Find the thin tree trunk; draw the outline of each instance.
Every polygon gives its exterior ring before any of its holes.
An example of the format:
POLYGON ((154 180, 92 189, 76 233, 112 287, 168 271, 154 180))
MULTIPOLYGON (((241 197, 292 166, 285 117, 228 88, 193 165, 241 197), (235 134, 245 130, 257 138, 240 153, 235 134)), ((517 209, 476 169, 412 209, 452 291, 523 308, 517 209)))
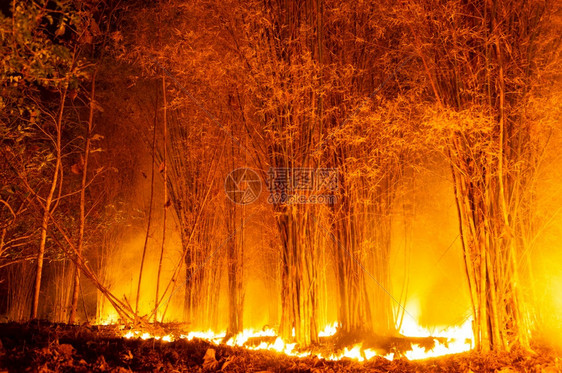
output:
MULTIPOLYGON (((83 248, 85 225, 86 221, 85 208, 85 195, 87 184, 87 179, 88 165, 90 152, 91 138, 93 126, 94 105, 95 87, 95 82, 96 72, 94 71, 92 78, 92 83, 90 95, 90 102, 88 124, 84 152, 84 156, 80 195, 80 210, 79 231, 77 249, 78 253, 81 255, 83 248)), ((80 286, 80 277, 81 273, 76 265, 74 272, 74 280, 69 323, 71 324, 75 323, 77 310, 80 286)))
POLYGON ((66 84, 61 97, 61 105, 57 119, 56 126, 56 138, 55 147, 56 157, 55 166, 48 195, 45 201, 41 225, 41 235, 39 248, 37 257, 36 270, 36 274, 34 291, 32 307, 31 318, 36 319, 38 314, 39 300, 43 268, 44 257, 46 245, 49 221, 50 211, 57 185, 62 163, 62 124, 65 102, 68 89, 66 84))
POLYGON ((162 77, 163 103, 163 162, 162 160, 163 170, 164 190, 163 193, 163 217, 162 240, 157 274, 156 285, 155 300, 154 321, 157 321, 159 301, 159 290, 162 265, 165 247, 166 237, 167 210, 168 206, 168 192, 167 185, 168 181, 167 176, 167 106, 166 87, 165 74, 162 77))
POLYGON ((316 249, 311 243, 316 228, 309 215, 308 206, 304 205, 278 206, 278 223, 281 235, 282 247, 282 311, 280 329, 280 336, 286 340, 294 339, 305 346, 318 341, 317 312, 317 298, 316 249))
POLYGON ((151 170, 151 180, 150 195, 148 216, 146 233, 143 248, 140 267, 139 272, 139 276, 136 295, 135 308, 135 314, 138 314, 139 300, 140 299, 141 287, 142 278, 148 242, 150 235, 150 231, 152 219, 152 213, 154 194, 155 153, 157 126, 157 115, 155 114, 154 126, 153 131, 152 147, 151 170))
POLYGON ((237 270, 238 263, 237 262, 238 236, 236 230, 236 207, 234 204, 230 204, 228 214, 227 229, 230 237, 227 247, 228 252, 227 257, 228 285, 228 328, 227 335, 231 336, 237 334, 240 330, 237 309, 238 299, 237 276, 238 275, 237 270))

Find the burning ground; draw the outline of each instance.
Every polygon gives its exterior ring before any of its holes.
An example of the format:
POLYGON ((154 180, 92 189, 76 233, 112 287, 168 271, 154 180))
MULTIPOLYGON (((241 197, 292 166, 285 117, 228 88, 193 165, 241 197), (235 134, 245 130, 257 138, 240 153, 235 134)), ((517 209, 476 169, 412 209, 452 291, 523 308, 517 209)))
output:
MULTIPOLYGON (((281 371, 298 372, 460 372, 558 372, 562 370, 562 360, 551 350, 535 346, 535 352, 525 352, 518 350, 506 353, 481 354, 474 351, 415 361, 411 361, 404 357, 388 359, 379 355, 361 363, 355 358, 345 357, 338 360, 331 360, 319 358, 338 351, 338 340, 334 337, 323 338, 308 357, 296 357, 274 351, 254 350, 238 346, 231 346, 221 343, 217 344, 201 338, 178 338, 182 333, 179 325, 151 327, 153 335, 171 335, 173 339, 152 337, 147 330, 144 338, 125 338, 126 333, 135 333, 131 329, 115 326, 73 326, 36 321, 23 324, 12 323, 0 325, 0 369, 11 371, 73 371, 82 372, 175 371, 277 372, 281 371)), ((424 342, 429 348, 431 338, 424 340, 402 337, 390 342, 395 352, 407 350, 410 344, 424 342)), ((261 343, 258 336, 247 342, 251 346, 261 343)), ((385 343, 378 340, 380 347, 385 343)))
POLYGON ((13 0, 0 4, 0 322, 15 322, 0 327, 2 365, 9 369, 38 371, 175 370, 283 371, 287 370, 474 371, 560 371, 560 365, 551 349, 562 345, 562 187, 562 74, 562 0, 467 1, 237 0, 13 0))

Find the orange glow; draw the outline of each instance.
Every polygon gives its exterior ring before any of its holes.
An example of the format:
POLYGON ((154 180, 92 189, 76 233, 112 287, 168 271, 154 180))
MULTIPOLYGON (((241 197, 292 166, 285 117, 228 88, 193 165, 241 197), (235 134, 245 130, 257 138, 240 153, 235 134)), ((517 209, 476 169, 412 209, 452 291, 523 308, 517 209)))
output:
MULTIPOLYGON (((315 356, 319 358, 333 361, 348 358, 361 362, 373 359, 377 355, 392 361, 395 354, 381 355, 372 349, 363 348, 361 343, 344 348, 341 352, 325 355, 311 351, 299 351, 295 343, 287 343, 280 338, 273 329, 266 329, 257 331, 253 329, 246 329, 224 343, 229 346, 238 346, 253 350, 270 350, 290 356, 301 357, 315 356), (273 342, 262 341, 258 346, 245 345, 249 339, 260 337, 276 337, 273 342)), ((434 348, 427 351, 422 347, 413 344, 411 351, 405 353, 406 358, 410 360, 417 360, 469 351, 472 345, 471 319, 459 327, 451 327, 432 332, 416 324, 412 319, 409 323, 406 319, 400 332, 405 336, 414 337, 438 337, 447 338, 447 346, 437 342, 434 348)), ((191 340, 195 338, 203 340, 216 345, 223 343, 226 332, 216 333, 212 331, 196 331, 180 335, 179 339, 191 340)), ((176 338, 171 334, 160 336, 147 333, 139 330, 124 332, 123 338, 139 338, 144 340, 152 338, 168 342, 174 341, 176 338)), ((320 337, 328 337, 336 334, 338 323, 328 324, 319 334, 320 337)))

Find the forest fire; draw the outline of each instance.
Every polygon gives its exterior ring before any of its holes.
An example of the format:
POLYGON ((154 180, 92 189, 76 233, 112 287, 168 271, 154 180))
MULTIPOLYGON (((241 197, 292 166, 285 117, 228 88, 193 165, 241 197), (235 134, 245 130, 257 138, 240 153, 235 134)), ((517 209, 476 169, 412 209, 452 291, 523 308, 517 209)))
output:
POLYGON ((333 371, 467 372, 488 371, 562 371, 562 124, 562 0, 419 0, 415 1, 297 0, 13 0, 0 2, 0 371, 333 371))

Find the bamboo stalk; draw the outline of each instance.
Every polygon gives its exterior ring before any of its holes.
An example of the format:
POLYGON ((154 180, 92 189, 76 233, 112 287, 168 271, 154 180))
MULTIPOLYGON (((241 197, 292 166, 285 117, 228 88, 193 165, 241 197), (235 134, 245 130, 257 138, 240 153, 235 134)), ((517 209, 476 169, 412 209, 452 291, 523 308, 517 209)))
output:
POLYGON ((62 158, 62 123, 66 97, 68 90, 68 86, 65 85, 62 92, 58 116, 55 124, 56 132, 55 151, 56 155, 55 166, 49 191, 44 204, 45 211, 44 211, 41 224, 41 234, 40 243, 37 255, 35 284, 33 297, 31 317, 32 319, 36 319, 38 315, 38 310, 44 259, 49 221, 49 216, 58 182, 59 172, 61 172, 62 158))
POLYGON ((142 278, 148 242, 150 235, 150 231, 152 219, 152 215, 154 194, 154 184, 155 162, 156 146, 157 120, 157 116, 155 113, 153 130, 152 147, 150 190, 149 205, 147 224, 146 232, 143 246, 140 266, 139 271, 139 275, 136 294, 135 305, 135 313, 138 314, 138 310, 141 291, 142 278))
MULTIPOLYGON (((164 254, 166 238, 167 211, 168 205, 168 189, 167 166, 167 100, 165 75, 162 75, 163 106, 163 172, 163 220, 161 249, 159 258, 157 275, 155 296, 154 319, 155 322, 158 317, 159 290, 162 267, 162 263, 164 254)), ((162 317, 162 323, 164 320, 162 317)))
MULTIPOLYGON (((91 138, 93 127, 94 105, 96 72, 95 70, 92 76, 92 84, 90 92, 89 114, 84 151, 84 156, 80 194, 80 205, 79 230, 77 247, 78 253, 82 254, 84 241, 84 234, 86 222, 85 207, 86 203, 85 192, 86 194, 88 165, 90 152, 91 138)), ((69 323, 71 324, 75 323, 78 303, 80 284, 80 273, 77 267, 74 268, 74 280, 70 314, 69 319, 69 323)))

